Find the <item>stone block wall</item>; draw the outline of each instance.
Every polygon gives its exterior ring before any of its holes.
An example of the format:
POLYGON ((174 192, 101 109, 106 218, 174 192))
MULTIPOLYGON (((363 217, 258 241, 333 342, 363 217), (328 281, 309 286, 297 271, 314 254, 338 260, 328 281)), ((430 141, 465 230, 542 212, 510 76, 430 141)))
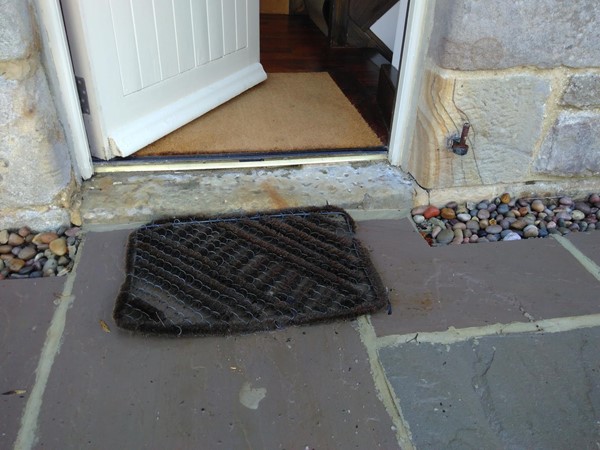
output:
POLYGON ((40 60, 39 46, 28 1, 20 0, 0 0, 0 229, 17 227, 23 225, 40 230, 56 227, 70 222, 68 209, 71 195, 75 185, 73 178, 69 153, 63 130, 58 120, 56 110, 40 60))
POLYGON ((564 2, 556 0, 503 1, 499 0, 437 0, 434 7, 428 53, 411 147, 402 166, 411 173, 422 187, 432 190, 466 187, 525 186, 533 192, 537 183, 561 189, 577 180, 600 183, 600 44, 600 3, 595 0, 564 2), (459 134, 465 121, 471 124, 468 141, 469 151, 465 156, 455 155, 447 146, 448 139, 459 134))

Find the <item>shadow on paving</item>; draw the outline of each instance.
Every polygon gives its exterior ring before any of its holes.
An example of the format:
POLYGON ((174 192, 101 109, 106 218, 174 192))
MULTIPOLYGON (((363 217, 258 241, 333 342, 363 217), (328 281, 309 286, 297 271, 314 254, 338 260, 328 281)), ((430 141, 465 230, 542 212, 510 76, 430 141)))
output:
POLYGON ((366 352, 353 325, 344 323, 296 328, 232 337, 193 338, 163 338, 134 335, 116 328, 111 319, 113 305, 124 276, 124 259, 127 231, 86 234, 74 289, 75 301, 69 312, 61 350, 55 362, 44 397, 38 431, 40 448, 342 448, 398 448, 391 420, 376 395, 366 352), (99 320, 104 320, 111 329, 110 334, 102 330, 99 320))

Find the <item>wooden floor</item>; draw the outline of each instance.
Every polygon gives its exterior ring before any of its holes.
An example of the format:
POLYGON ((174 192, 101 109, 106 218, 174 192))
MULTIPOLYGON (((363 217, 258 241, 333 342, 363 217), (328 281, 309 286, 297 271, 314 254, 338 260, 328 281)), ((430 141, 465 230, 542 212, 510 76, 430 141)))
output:
POLYGON ((387 128, 376 100, 377 87, 380 65, 388 62, 377 50, 364 48, 331 48, 326 37, 307 16, 261 15, 260 22, 260 30, 261 62, 267 73, 286 72, 306 72, 327 71, 385 144, 389 141, 387 128))

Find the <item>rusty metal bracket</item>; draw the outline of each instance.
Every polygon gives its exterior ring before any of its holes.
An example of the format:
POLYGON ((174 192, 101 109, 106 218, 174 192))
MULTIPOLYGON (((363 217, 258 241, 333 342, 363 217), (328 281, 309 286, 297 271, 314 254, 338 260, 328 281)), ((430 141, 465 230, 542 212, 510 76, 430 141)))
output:
POLYGON ((459 139, 457 136, 451 139, 451 144, 450 148, 456 155, 463 156, 467 154, 469 147, 466 143, 466 141, 470 127, 470 125, 467 121, 463 125, 462 132, 459 139))

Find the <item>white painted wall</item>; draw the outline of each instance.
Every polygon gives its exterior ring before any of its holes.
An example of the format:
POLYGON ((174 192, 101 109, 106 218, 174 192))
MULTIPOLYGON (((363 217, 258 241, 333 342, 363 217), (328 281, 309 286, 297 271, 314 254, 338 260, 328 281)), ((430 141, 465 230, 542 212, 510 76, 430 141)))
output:
POLYGON ((371 30, 390 50, 394 50, 394 45, 398 20, 399 10, 400 12, 401 3, 406 3, 406 0, 400 0, 377 21, 371 26, 371 30))

